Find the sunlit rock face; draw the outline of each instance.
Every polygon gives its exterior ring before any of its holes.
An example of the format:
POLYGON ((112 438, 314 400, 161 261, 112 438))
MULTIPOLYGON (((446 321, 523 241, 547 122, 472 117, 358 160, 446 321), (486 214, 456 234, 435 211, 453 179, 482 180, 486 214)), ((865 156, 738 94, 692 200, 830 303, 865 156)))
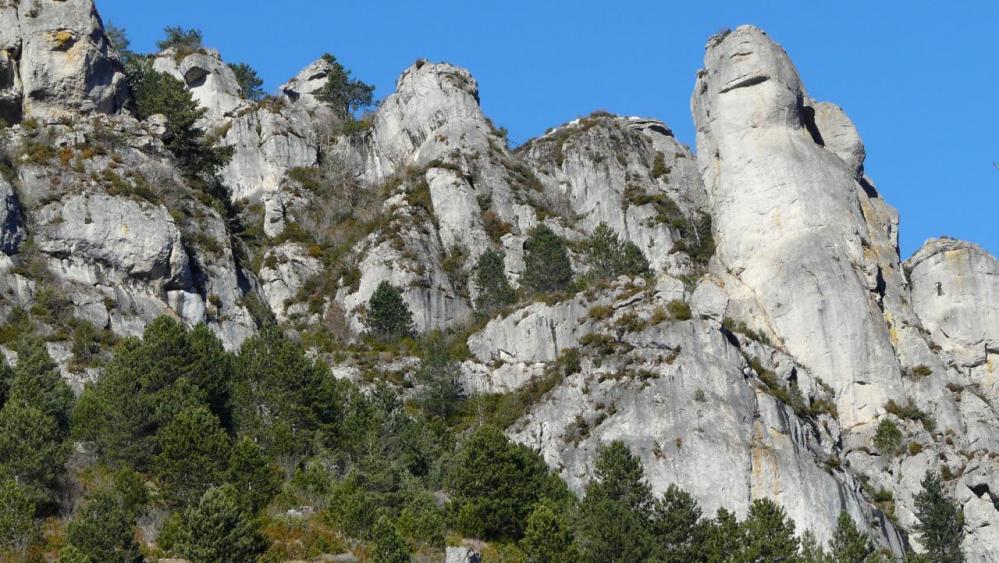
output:
POLYGON ((807 99, 796 71, 784 50, 756 28, 744 26, 734 32, 709 39, 704 69, 699 72, 691 104, 697 128, 698 160, 710 199, 719 259, 726 269, 749 288, 761 305, 765 320, 790 352, 835 389, 841 420, 847 428, 866 422, 878 415, 884 402, 900 395, 900 371, 874 291, 864 274, 868 260, 864 251, 869 245, 868 226, 862 211, 856 161, 845 161, 840 154, 856 160, 857 150, 828 148, 819 141, 814 119, 815 109, 805 105, 807 99))

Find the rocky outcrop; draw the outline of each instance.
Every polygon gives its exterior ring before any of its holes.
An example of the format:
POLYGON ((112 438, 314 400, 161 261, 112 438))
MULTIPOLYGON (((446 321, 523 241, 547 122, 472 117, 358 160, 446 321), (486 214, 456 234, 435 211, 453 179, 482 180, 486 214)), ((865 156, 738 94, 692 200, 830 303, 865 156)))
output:
POLYGON ((13 188, 7 180, 0 176, 0 252, 9 255, 16 253, 19 246, 25 235, 22 216, 20 206, 13 188))
POLYGON ((912 288, 912 304, 920 320, 935 343, 954 355, 964 367, 980 365, 999 354, 999 261, 974 244, 951 239, 931 239, 905 263, 912 288))
POLYGON ((239 84, 233 70, 222 61, 220 53, 215 50, 202 49, 182 56, 172 47, 159 53, 153 63, 154 70, 171 75, 185 84, 196 102, 206 110, 206 117, 211 121, 218 120, 244 105, 239 84))
POLYGON ((0 7, 0 118, 13 123, 24 117, 48 117, 79 113, 116 113, 123 107, 128 95, 124 75, 115 53, 106 37, 92 0, 44 2, 4 2, 0 7))
POLYGON ((692 101, 698 141, 698 160, 710 200, 718 258, 723 267, 748 288, 766 316, 757 322, 771 328, 789 351, 835 389, 841 421, 848 427, 868 422, 881 413, 884 403, 901 395, 900 369, 875 294, 878 282, 865 274, 871 267, 865 254, 870 238, 860 204, 861 187, 855 166, 842 158, 857 157, 857 150, 850 150, 841 115, 836 135, 828 135, 844 146, 834 150, 824 146, 815 130, 814 109, 806 109, 804 89, 786 53, 760 30, 746 25, 731 33, 713 37, 708 43, 704 69, 699 72, 692 101))

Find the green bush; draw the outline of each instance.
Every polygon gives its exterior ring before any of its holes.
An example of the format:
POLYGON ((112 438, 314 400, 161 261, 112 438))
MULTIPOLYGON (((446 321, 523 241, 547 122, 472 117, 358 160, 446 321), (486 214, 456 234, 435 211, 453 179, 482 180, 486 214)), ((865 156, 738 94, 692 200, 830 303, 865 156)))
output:
POLYGON ((573 274, 564 240, 553 232, 550 228, 543 224, 538 226, 524 243, 525 259, 525 268, 520 281, 522 286, 537 293, 543 293, 559 291, 566 289, 572 281, 573 274))
POLYGON ((373 546, 373 560, 382 563, 408 563, 410 560, 409 553, 394 524, 387 517, 383 516, 379 518, 374 527, 373 533, 374 537, 373 546))
POLYGON ((446 485, 451 497, 457 528, 465 534, 491 540, 515 540, 522 537, 526 522, 536 503, 544 499, 561 499, 568 493, 563 482, 552 474, 540 456, 523 445, 512 443, 498 428, 481 425, 458 451, 447 475, 446 485))
POLYGON ((414 330, 411 311, 403 299, 401 291, 388 282, 383 280, 377 287, 368 302, 367 314, 365 318, 369 336, 384 342, 396 340, 413 334, 414 330))
POLYGON ((198 499, 211 486, 220 482, 229 456, 229 440, 216 417, 204 406, 192 406, 181 411, 157 433, 156 438, 159 453, 153 460, 152 469, 162 485, 164 496, 177 506, 183 506, 198 499))
POLYGON ((557 505, 545 501, 538 503, 527 519, 524 536, 520 541, 519 545, 529 561, 557 563, 574 563, 579 560, 580 555, 575 544, 573 531, 568 520, 557 505))
POLYGON ((241 95, 246 99, 257 101, 261 100, 266 95, 262 88, 263 81, 252 67, 245 63, 229 63, 228 65, 232 70, 240 87, 241 95))
POLYGON ((667 305, 667 309, 671 317, 681 321, 688 320, 692 318, 691 310, 688 304, 681 300, 671 300, 667 305))
POLYGON ((33 541, 37 534, 38 528, 34 520, 35 506, 25 488, 12 479, 0 480, 0 554, 3 549, 18 551, 23 551, 33 541))
POLYGON ((503 253, 490 249, 479 256, 476 266, 476 271, 474 282, 477 294, 475 305, 478 310, 484 312, 489 312, 514 303, 516 299, 516 292, 511 286, 506 275, 503 253))
POLYGON ((12 479, 19 483, 35 504, 52 506, 58 497, 59 486, 69 452, 64 433, 56 420, 39 409, 10 399, 0 410, 0 480, 12 479))
POLYGON ((604 223, 600 223, 596 228, 586 243, 584 254, 588 270, 587 276, 593 279, 614 279, 620 276, 637 276, 650 274, 650 267, 648 261, 640 249, 632 242, 621 238, 604 223))
POLYGON ((329 105, 340 118, 345 121, 352 120, 354 112, 360 109, 371 105, 373 101, 374 86, 352 78, 349 70, 345 69, 330 53, 323 54, 323 59, 332 65, 325 84, 316 95, 317 99, 329 105))
POLYGON ((886 418, 880 421, 875 434, 874 441, 875 448, 883 455, 890 456, 894 456, 898 451, 901 444, 902 434, 894 422, 886 418))
POLYGON ((197 504, 189 508, 185 513, 183 534, 177 550, 193 563, 241 563, 254 560, 266 547, 262 538, 256 529, 255 523, 244 507, 235 488, 228 484, 207 490, 197 504))
POLYGON ((203 48, 203 35, 201 31, 197 29, 185 29, 179 26, 169 26, 164 29, 165 37, 155 44, 160 51, 172 48, 176 50, 178 58, 182 58, 203 48))
POLYGON ((67 529, 67 543, 80 553, 95 562, 110 561, 118 561, 131 562, 140 560, 139 548, 134 539, 134 516, 125 504, 118 492, 110 488, 100 489, 89 496, 82 507, 70 522, 67 529))

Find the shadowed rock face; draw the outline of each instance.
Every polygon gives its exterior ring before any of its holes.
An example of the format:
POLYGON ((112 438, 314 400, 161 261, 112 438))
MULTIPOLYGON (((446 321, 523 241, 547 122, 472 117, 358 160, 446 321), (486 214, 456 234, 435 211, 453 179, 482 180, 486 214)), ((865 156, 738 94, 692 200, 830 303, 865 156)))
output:
POLYGON ((123 107, 128 95, 124 75, 116 54, 104 34, 102 25, 92 0, 72 1, 4 3, 0 8, 0 116, 9 121, 16 121, 23 117, 46 117, 78 112, 116 113, 123 107))
POLYGON ((691 103, 697 127, 698 159, 711 203, 719 261, 754 293, 768 324, 791 352, 835 390, 841 419, 847 428, 870 420, 880 412, 884 402, 899 395, 900 372, 880 310, 863 276, 868 227, 861 210, 855 164, 850 164, 818 142, 812 132, 814 109, 805 112, 805 95, 796 72, 785 52, 760 30, 744 26, 732 33, 709 40, 704 69, 699 74, 691 103))

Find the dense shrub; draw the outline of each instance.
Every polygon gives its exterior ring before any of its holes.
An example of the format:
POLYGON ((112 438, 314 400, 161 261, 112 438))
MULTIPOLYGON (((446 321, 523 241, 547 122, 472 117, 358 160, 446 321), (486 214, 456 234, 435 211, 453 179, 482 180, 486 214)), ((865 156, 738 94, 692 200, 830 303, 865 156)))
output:
POLYGON ((545 225, 538 226, 524 243, 525 259, 524 272, 521 279, 521 285, 530 290, 540 293, 559 291, 566 289, 572 281, 573 273, 564 240, 545 225))
POLYGON ((902 434, 894 422, 887 418, 881 420, 877 427, 874 439, 874 444, 878 451, 883 455, 890 456, 894 456, 897 452, 901 444, 902 434))
POLYGON ((104 488, 93 493, 85 501, 84 505, 69 524, 67 531, 67 541, 77 552, 95 562, 102 561, 116 561, 129 562, 141 560, 138 546, 134 539, 134 515, 120 494, 112 488, 104 488))
POLYGON ((630 276, 648 275, 650 271, 649 262, 637 245, 630 241, 621 238, 604 223, 600 223, 590 237, 585 246, 585 259, 588 269, 587 275, 593 279, 614 279, 621 275, 630 276))
POLYGON ((389 341, 411 335, 414 330, 412 316, 409 307, 403 299, 401 291, 388 282, 383 280, 377 287, 368 302, 368 308, 365 320, 369 336, 382 341, 389 341))
POLYGON ((160 51, 172 48, 176 50, 179 57, 182 57, 186 55, 202 49, 203 43, 203 35, 201 31, 197 29, 186 29, 179 26, 169 26, 164 29, 164 38, 156 42, 156 46, 160 51))
POLYGON ((490 249, 485 252, 478 258, 474 282, 477 295, 475 302, 476 309, 483 312, 490 312, 513 303, 516 298, 516 292, 511 286, 506 275, 503 253, 490 249))
POLYGON ((252 518, 240 501, 236 489, 229 484, 207 490, 197 504, 192 506, 185 512, 183 532, 177 550, 193 563, 239 563, 255 560, 256 556, 264 551, 265 546, 252 518))

